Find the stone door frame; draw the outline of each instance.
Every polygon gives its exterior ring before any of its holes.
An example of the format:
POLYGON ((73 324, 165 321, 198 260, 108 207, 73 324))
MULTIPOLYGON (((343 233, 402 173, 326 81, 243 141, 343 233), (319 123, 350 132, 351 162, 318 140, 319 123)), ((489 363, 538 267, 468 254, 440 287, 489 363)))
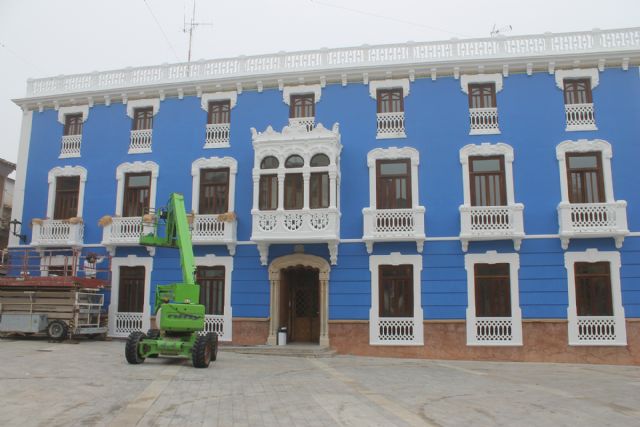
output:
POLYGON ((319 272, 319 281, 320 299, 319 304, 320 312, 319 316, 320 320, 320 330, 319 345, 324 346, 329 346, 328 325, 328 286, 331 267, 325 259, 314 255, 304 254, 291 254, 274 259, 269 266, 270 296, 270 310, 269 333, 267 341, 268 345, 277 345, 277 333, 280 310, 281 270, 292 267, 303 267, 317 269, 319 272))

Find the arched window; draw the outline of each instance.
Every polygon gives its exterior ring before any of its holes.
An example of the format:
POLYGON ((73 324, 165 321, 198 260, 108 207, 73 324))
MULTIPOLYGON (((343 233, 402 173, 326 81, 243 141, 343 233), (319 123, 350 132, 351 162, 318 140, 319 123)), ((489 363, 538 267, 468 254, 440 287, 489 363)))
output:
POLYGON ((312 157, 310 164, 311 167, 318 167, 329 166, 330 162, 330 160, 328 156, 324 154, 320 153, 322 154, 317 154, 312 157))
POLYGON ((299 168, 304 166, 304 160, 301 156, 297 155, 291 155, 286 159, 285 164, 285 168, 299 168))
POLYGON ((260 168, 263 169, 275 169, 279 167, 279 162, 277 158, 272 156, 267 156, 269 157, 266 157, 262 160, 260 168))

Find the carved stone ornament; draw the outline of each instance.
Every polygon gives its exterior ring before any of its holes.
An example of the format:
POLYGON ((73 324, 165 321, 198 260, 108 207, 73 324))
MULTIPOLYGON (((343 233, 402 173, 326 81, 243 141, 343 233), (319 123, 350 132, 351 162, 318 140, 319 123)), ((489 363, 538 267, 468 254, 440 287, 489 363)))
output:
POLYGON ((559 89, 564 90, 564 78, 573 78, 577 79, 582 78, 586 78, 590 79, 591 83, 591 90, 598 86, 599 82, 599 73, 597 68, 582 69, 576 68, 575 69, 565 70, 555 70, 555 78, 556 84, 559 89))
POLYGON ((320 101, 321 95, 321 87, 320 83, 315 85, 309 85, 287 86, 283 87, 283 102, 290 106, 291 95, 307 94, 311 93, 314 94, 314 102, 317 103, 320 101))
POLYGON ((133 119, 134 109, 138 108, 153 107, 153 115, 156 115, 158 113, 160 105, 160 98, 153 98, 151 99, 144 99, 130 100, 126 103, 127 107, 127 116, 133 119))
POLYGON ((468 88, 469 84, 482 83, 494 83, 495 87, 496 93, 501 91, 503 87, 503 76, 499 73, 494 74, 476 74, 472 75, 468 74, 461 75, 460 78, 461 90, 466 94, 468 94, 468 88))
POLYGON ((377 100, 377 93, 378 89, 387 89, 402 88, 403 92, 403 97, 409 96, 410 88, 410 84, 409 79, 388 79, 384 80, 374 80, 369 82, 369 89, 370 97, 377 100))
POLYGON ((214 101, 218 101, 229 100, 230 104, 230 108, 233 109, 237 102, 237 91, 227 91, 225 92, 205 93, 201 95, 201 107, 204 111, 208 111, 208 107, 210 102, 214 101))
POLYGON ((64 125, 65 123, 65 116, 69 114, 82 114, 83 123, 87 120, 89 112, 89 105, 82 105, 78 106, 74 106, 60 107, 58 110, 58 122, 64 125))
POLYGON ((405 159, 407 158, 411 159, 411 164, 417 166, 419 163, 419 152, 415 148, 409 147, 404 147, 400 148, 396 147, 391 147, 387 148, 377 148, 369 152, 367 156, 367 161, 368 167, 374 166, 377 160, 405 159))

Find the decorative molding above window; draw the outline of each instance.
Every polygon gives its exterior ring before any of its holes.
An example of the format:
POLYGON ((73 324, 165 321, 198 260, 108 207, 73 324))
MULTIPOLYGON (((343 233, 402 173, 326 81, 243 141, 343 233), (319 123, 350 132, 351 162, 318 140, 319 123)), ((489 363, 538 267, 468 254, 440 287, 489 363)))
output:
MULTIPOLYGON (((620 271, 621 263, 620 253, 616 251, 599 251, 595 249, 588 249, 583 252, 565 252, 565 266, 567 273, 569 304, 567 309, 569 345, 576 346, 584 345, 591 346, 625 346, 627 342, 624 308, 622 303, 620 271), (609 278, 612 315, 578 315, 578 304, 576 292, 576 271, 575 264, 579 262, 587 263, 605 262, 609 264, 609 278)), ((599 277, 600 287, 606 278, 599 277)), ((597 291, 602 299, 602 288, 597 291)))
POLYGON ((128 100, 127 105, 126 112, 127 110, 127 116, 133 119, 134 110, 137 108, 142 108, 149 107, 153 108, 153 115, 156 115, 158 113, 160 106, 160 98, 152 98, 148 99, 128 100))
POLYGON ((58 110, 58 122, 64 125, 65 123, 65 116, 69 114, 82 114, 83 123, 87 120, 89 113, 89 105, 81 105, 79 106, 74 106, 60 107, 58 110))
POLYGON ((555 78, 556 84, 559 89, 564 90, 564 79, 569 78, 573 78, 577 79, 582 78, 589 78, 591 82, 591 90, 598 86, 599 82, 599 72, 597 68, 589 68, 586 69, 555 70, 555 78))
POLYGON ((87 178, 87 169, 81 166, 66 166, 64 167, 56 167, 50 170, 48 174, 48 182, 49 186, 47 210, 46 218, 52 218, 55 204, 56 186, 56 181, 58 177, 64 177, 79 176, 80 180, 78 194, 77 217, 82 217, 83 211, 84 195, 85 185, 87 178))
POLYGON ((421 303, 421 273, 423 260, 421 255, 403 255, 398 252, 394 252, 388 255, 373 255, 369 257, 369 266, 371 277, 371 305, 369 317, 370 345, 423 345, 424 341, 423 326, 423 311, 421 303), (413 317, 380 317, 380 299, 379 268, 384 265, 394 266, 405 265, 412 265, 413 275, 412 279, 413 317))
POLYGON ((287 86, 283 87, 283 101, 288 105, 290 105, 291 95, 306 94, 310 93, 314 94, 314 99, 315 103, 319 103, 321 96, 321 87, 320 83, 315 85, 309 85, 287 86))
POLYGON ((225 92, 203 93, 201 97, 201 107, 204 111, 208 111, 209 103, 213 101, 218 101, 229 100, 230 108, 233 109, 237 102, 237 91, 227 91, 225 92))
MULTIPOLYGON (((518 281, 519 255, 515 253, 498 253, 494 251, 489 251, 483 254, 465 254, 465 268, 467 272, 468 304, 466 314, 467 345, 522 346, 522 317, 519 302, 519 286, 518 281), (485 317, 477 316, 477 306, 475 264, 497 264, 505 263, 509 264, 509 275, 510 316, 498 317, 485 317)), ((496 300, 504 301, 500 297, 496 300)))
POLYGON ((465 74, 460 76, 461 89, 465 94, 469 94, 469 84, 480 83, 494 83, 496 93, 501 91, 503 87, 503 78, 502 74, 497 73, 495 74, 465 74))
POLYGON ((378 89, 383 89, 402 88, 403 92, 403 97, 409 96, 410 88, 410 84, 409 79, 388 79, 384 80, 373 80, 369 82, 369 89, 370 97, 377 100, 377 93, 378 89))
POLYGON ((581 139, 576 141, 565 141, 559 144, 556 149, 556 156, 559 163, 559 167, 561 190, 561 201, 558 206, 559 233, 563 249, 567 249, 571 238, 588 238, 609 237, 614 238, 617 249, 621 247, 625 236, 629 234, 627 222, 626 201, 622 200, 615 200, 613 186, 611 166, 612 150, 611 144, 606 141, 598 139, 594 140, 581 139), (602 189, 604 193, 604 202, 584 203, 572 203, 569 194, 569 186, 567 168, 567 153, 600 153, 602 189))

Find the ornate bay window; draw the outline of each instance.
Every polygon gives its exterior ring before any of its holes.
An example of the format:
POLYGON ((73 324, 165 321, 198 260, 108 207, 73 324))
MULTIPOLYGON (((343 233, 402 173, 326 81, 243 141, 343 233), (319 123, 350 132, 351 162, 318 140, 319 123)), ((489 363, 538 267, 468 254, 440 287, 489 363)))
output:
POLYGON ((521 242, 524 236, 523 215, 524 206, 520 203, 515 203, 514 196, 513 173, 512 164, 514 159, 513 148, 506 144, 500 143, 494 144, 485 143, 478 145, 469 144, 460 150, 460 161, 462 165, 464 202, 460 207, 461 230, 460 235, 463 251, 467 251, 469 241, 480 240, 494 240, 509 239, 513 240, 515 249, 519 250, 521 242))
POLYGON ((409 94, 410 88, 410 84, 408 79, 400 79, 394 80, 389 79, 383 80, 370 81, 369 86, 370 96, 376 100, 377 108, 377 139, 402 138, 406 138, 405 129, 404 98, 409 94))
POLYGON ((199 158, 192 163, 191 173, 193 177, 192 186, 192 212, 193 216, 192 231, 192 240, 194 244, 226 244, 230 254, 235 255, 237 222, 234 210, 235 206, 235 187, 237 168, 237 161, 230 157, 199 158))
POLYGON ((583 252, 565 252, 565 267, 567 271, 568 281, 569 305, 567 310, 568 324, 569 345, 627 345, 624 308, 622 304, 621 291, 620 270, 621 262, 620 253, 615 251, 599 251, 595 249, 588 249, 583 252))
POLYGON ((85 186, 87 178, 87 170, 81 166, 54 167, 48 174, 48 182, 49 186, 46 219, 33 219, 32 224, 32 246, 62 246, 77 247, 83 245, 83 238, 84 226, 82 218, 84 199, 85 186))
POLYGON ((81 157, 81 150, 83 123, 87 120, 89 112, 89 105, 83 106, 76 106, 60 107, 58 110, 58 120, 63 126, 63 133, 59 158, 81 157))
POLYGON ((153 117, 158 113, 160 106, 160 100, 156 98, 154 99, 143 99, 128 101, 127 106, 127 114, 132 120, 132 124, 128 154, 143 153, 150 153, 152 150, 152 141, 153 117))
POLYGON ((611 167, 612 149, 610 144, 603 140, 588 140, 584 139, 576 141, 564 141, 556 147, 556 154, 559 164, 562 200, 558 206, 559 233, 563 249, 567 249, 571 238, 611 237, 615 239, 616 247, 621 248, 625 236, 630 233, 627 226, 626 207, 627 203, 623 200, 616 201, 614 197, 611 167))
POLYGON ((340 136, 337 123, 330 131, 319 124, 309 132, 305 127, 285 127, 281 133, 274 131, 270 126, 262 134, 253 130, 253 144, 255 152, 253 175, 254 186, 252 215, 253 221, 251 240, 257 242, 262 265, 266 265, 268 258, 268 246, 273 243, 328 243, 332 265, 337 262, 337 247, 339 239, 339 200, 340 154, 341 149, 340 136))
MULTIPOLYGON (((117 187, 115 216, 106 215, 100 220, 100 224, 103 228, 103 236, 102 243, 109 251, 114 256, 116 246, 137 246, 142 232, 142 215, 155 209, 157 181, 159 173, 159 166, 153 161, 125 163, 118 166, 116 170, 117 187)), ((155 252, 153 247, 146 247, 151 255, 155 252)))
POLYGON ((590 69, 556 70, 555 75, 556 84, 559 89, 563 90, 565 109, 566 127, 565 131, 584 131, 597 130, 594 114, 594 106, 592 96, 592 90, 599 84, 599 71, 595 68, 590 69))
POLYGON ((465 267, 467 271, 468 303, 466 318, 467 326, 467 345, 522 345, 522 317, 519 302, 518 272, 519 268, 519 255, 514 253, 508 254, 491 251, 484 254, 465 254, 465 267))
POLYGON ((387 149, 374 149, 368 153, 367 160, 369 171, 370 208, 363 208, 364 224, 364 232, 363 236, 368 252, 372 254, 374 242, 389 241, 416 241, 418 253, 422 251, 425 238, 424 225, 424 218, 425 208, 419 205, 418 179, 417 170, 419 162, 419 152, 411 147, 391 147, 387 149))
POLYGON ((321 85, 300 85, 298 86, 288 86, 283 88, 283 101, 290 107, 289 112, 289 126, 294 127, 301 127, 311 132, 315 124, 315 105, 321 98, 321 85))
POLYGON ((462 75, 460 78, 461 88, 468 96, 470 123, 470 135, 496 134, 500 134, 498 122, 498 114, 496 94, 502 90, 503 82, 501 74, 478 74, 476 75, 462 75))
POLYGON ((230 134, 231 112, 237 101, 237 91, 230 91, 228 92, 220 92, 203 94, 201 97, 201 108, 207 112, 207 122, 205 132, 206 134, 204 148, 224 148, 230 146, 230 134))

